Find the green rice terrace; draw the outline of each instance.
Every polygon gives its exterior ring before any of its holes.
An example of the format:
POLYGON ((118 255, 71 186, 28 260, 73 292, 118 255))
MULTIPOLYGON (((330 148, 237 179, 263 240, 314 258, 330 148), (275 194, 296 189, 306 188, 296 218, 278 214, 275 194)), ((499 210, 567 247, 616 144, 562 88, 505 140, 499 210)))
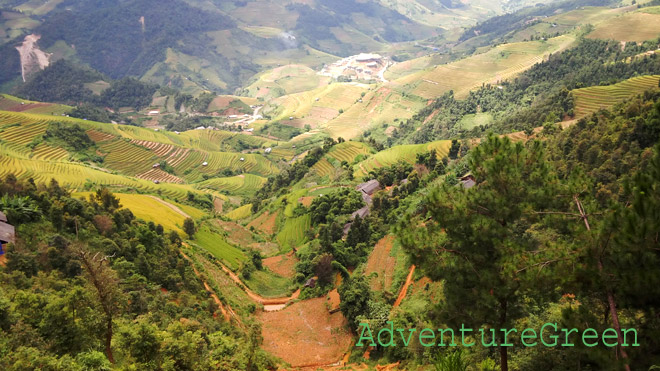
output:
POLYGON ((617 104, 625 101, 648 90, 659 89, 660 75, 646 75, 632 78, 613 85, 601 86, 597 86, 573 90, 572 93, 575 99, 575 114, 578 119, 593 113, 601 109, 607 109, 617 104))

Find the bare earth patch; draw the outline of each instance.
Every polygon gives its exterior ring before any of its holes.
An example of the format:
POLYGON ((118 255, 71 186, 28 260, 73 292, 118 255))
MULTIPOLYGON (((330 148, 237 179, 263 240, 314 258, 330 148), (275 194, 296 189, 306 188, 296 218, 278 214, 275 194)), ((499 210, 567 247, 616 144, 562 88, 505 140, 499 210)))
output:
POLYGON ((307 207, 311 206, 312 202, 315 197, 313 196, 302 196, 304 197, 300 197, 298 200, 303 206, 307 207))
POLYGON ((281 311, 260 313, 259 318, 262 323, 263 348, 267 351, 282 359, 294 367, 307 367, 331 365, 336 362, 340 362, 351 344, 352 338, 346 327, 347 322, 341 312, 330 314, 326 308, 326 298, 315 298, 295 303, 281 311))
POLYGON ((261 215, 248 224, 247 228, 253 227, 267 235, 272 235, 275 231, 276 224, 276 220, 278 213, 276 212, 272 214, 267 211, 261 215))
POLYGON ((295 273, 294 267, 298 260, 293 253, 287 253, 289 254, 280 255, 264 259, 263 264, 272 271, 282 276, 289 278, 293 277, 295 273))
POLYGON ((378 277, 372 278, 371 281, 372 289, 378 291, 386 290, 390 288, 392 283, 396 262, 396 258, 389 255, 392 248, 394 240, 394 235, 387 235, 378 241, 369 257, 365 271, 365 275, 368 276, 375 271, 378 275, 378 277))

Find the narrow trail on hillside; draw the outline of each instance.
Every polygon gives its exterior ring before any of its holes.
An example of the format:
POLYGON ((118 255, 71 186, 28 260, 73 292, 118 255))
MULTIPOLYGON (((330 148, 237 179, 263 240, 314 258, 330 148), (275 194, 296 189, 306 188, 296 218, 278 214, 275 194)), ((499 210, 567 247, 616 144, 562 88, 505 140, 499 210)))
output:
POLYGON ((406 295, 409 287, 412 282, 413 275, 416 267, 415 265, 411 265, 411 267, 409 273, 403 286, 393 306, 393 308, 395 308, 399 306, 406 295))
POLYGON ((273 298, 265 298, 260 295, 255 293, 244 284, 236 274, 229 269, 222 263, 218 263, 224 272, 229 275, 230 278, 241 287, 242 287, 250 298, 256 302, 265 305, 277 305, 286 304, 290 301, 298 298, 300 294, 300 289, 296 290, 292 295, 287 297, 273 298))
MULTIPOLYGON (((226 321, 229 322, 230 318, 229 312, 227 311, 217 295, 214 291, 206 281, 202 279, 201 275, 194 265, 193 261, 186 254, 181 251, 182 256, 191 263, 194 272, 202 281, 205 288, 210 294, 216 304, 218 305, 221 312, 226 321)), ((237 320, 241 320, 237 318, 237 320)))
MULTIPOLYGON (((216 263, 239 287, 243 289, 250 298, 257 303, 264 305, 281 305, 289 303, 289 302, 298 298, 300 294, 301 290, 299 289, 295 291, 292 295, 286 297, 272 298, 266 298, 254 292, 243 283, 241 279, 232 271, 219 261, 216 261, 216 263)), ((192 261, 182 250, 181 253, 184 257, 190 261, 192 261)), ((189 248, 190 246, 184 242, 183 245, 189 248)))
POLYGON ((158 197, 152 195, 148 195, 148 197, 152 198, 155 200, 168 207, 177 213, 186 218, 191 218, 188 214, 183 211, 178 207, 158 197))

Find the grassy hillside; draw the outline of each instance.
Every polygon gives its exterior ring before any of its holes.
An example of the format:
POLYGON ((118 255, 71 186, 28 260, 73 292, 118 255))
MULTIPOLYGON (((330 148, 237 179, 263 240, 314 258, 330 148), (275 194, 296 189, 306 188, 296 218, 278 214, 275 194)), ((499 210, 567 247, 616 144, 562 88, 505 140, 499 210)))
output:
POLYGON ((654 39, 660 36, 660 7, 652 7, 648 8, 644 8, 634 12, 624 14, 607 20, 596 25, 595 29, 588 36, 589 38, 610 39, 625 42, 641 42, 647 40, 654 39))
POLYGON ((415 162, 416 156, 419 153, 427 152, 434 148, 437 152, 439 158, 447 156, 451 145, 451 141, 446 140, 423 144, 401 145, 392 147, 383 151, 379 152, 363 161, 359 163, 355 166, 355 177, 358 178, 367 175, 368 172, 376 168, 390 166, 400 161, 406 162, 412 164, 415 162))
POLYGON ((441 95, 452 89, 458 97, 464 97, 471 90, 484 84, 496 84, 501 81, 512 78, 519 73, 544 60, 550 54, 559 52, 571 46, 575 41, 575 37, 570 35, 564 35, 544 41, 536 41, 513 43, 500 45, 485 52, 459 61, 411 74, 394 81, 399 84, 404 85, 404 89, 409 92, 425 98, 433 98, 441 95))

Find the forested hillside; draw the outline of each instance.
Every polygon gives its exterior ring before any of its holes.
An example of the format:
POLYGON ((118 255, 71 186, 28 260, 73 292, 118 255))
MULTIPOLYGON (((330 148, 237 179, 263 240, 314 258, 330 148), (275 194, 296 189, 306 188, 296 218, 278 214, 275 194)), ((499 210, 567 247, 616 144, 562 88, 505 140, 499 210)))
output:
POLYGON ((518 0, 496 1, 418 0, 206 1, 190 0, 0 1, 0 217, 0 370, 438 370, 442 371, 575 370, 653 370, 660 367, 660 14, 659 0, 518 0))

